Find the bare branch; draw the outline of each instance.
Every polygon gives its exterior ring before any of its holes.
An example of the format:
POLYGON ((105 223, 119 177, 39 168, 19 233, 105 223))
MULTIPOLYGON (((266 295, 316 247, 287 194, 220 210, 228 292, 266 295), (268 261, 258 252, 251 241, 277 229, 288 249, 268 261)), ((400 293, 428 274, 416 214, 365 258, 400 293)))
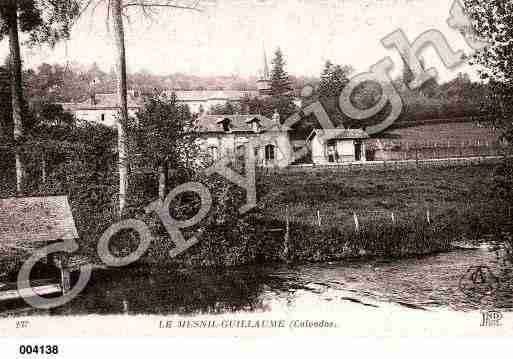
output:
POLYGON ((111 34, 110 33, 110 20, 111 14, 110 16, 111 10, 111 0, 107 0, 107 14, 105 19, 105 23, 107 31, 107 33, 111 34))
POLYGON ((196 3, 192 6, 179 5, 170 3, 151 3, 143 1, 138 1, 140 2, 130 2, 123 5, 123 8, 134 7, 136 7, 134 6, 146 8, 144 7, 164 7, 189 10, 197 11, 201 12, 202 10, 201 9, 197 7, 199 2, 200 1, 196 1, 196 3))
POLYGON ((91 6, 94 2, 94 5, 92 6, 92 10, 93 15, 94 13, 100 4, 105 2, 105 0, 86 0, 85 5, 82 5, 82 9, 79 14, 78 18, 80 18, 91 6))

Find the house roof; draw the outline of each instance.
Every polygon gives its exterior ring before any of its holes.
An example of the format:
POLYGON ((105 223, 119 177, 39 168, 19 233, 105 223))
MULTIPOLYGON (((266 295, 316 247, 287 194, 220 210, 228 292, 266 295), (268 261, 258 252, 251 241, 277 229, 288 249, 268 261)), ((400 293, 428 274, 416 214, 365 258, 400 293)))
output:
POLYGON ((311 140, 313 137, 317 136, 322 137, 324 141, 332 139, 365 139, 370 137, 364 130, 360 129, 336 129, 314 129, 311 133, 307 138, 307 140, 311 140))
POLYGON ((261 131, 284 131, 283 127, 266 117, 261 115, 204 115, 196 120, 195 129, 196 132, 216 132, 223 133, 225 132, 222 124, 225 120, 229 120, 231 132, 253 132, 253 128, 251 123, 256 119, 259 123, 261 131))
POLYGON ((189 102, 204 102, 210 100, 237 101, 241 101, 245 96, 253 97, 258 96, 258 91, 249 91, 227 90, 190 90, 192 91, 184 90, 176 90, 178 91, 165 91, 164 93, 169 96, 173 92, 176 94, 178 101, 189 102))
POLYGON ((66 196, 54 196, 52 197, 34 197, 12 198, 0 199, 0 243, 31 242, 51 242, 61 240, 77 239, 78 235, 77 231, 70 207, 66 196))
MULTIPOLYGON (((246 96, 253 97, 258 95, 258 91, 217 90, 204 90, 190 91, 178 90, 176 91, 166 91, 163 93, 169 96, 174 92, 176 94, 178 101, 185 102, 205 102, 210 100, 231 101, 240 101, 246 96)), ((64 109, 69 111, 84 110, 97 110, 114 109, 118 107, 117 94, 111 93, 106 94, 95 94, 95 104, 93 105, 90 98, 78 103, 61 103, 64 109)), ((129 93, 127 97, 128 107, 134 109, 141 107, 143 103, 142 97, 135 97, 129 93)))
MULTIPOLYGON (((89 98, 84 101, 77 103, 61 103, 64 109, 69 111, 76 110, 97 110, 114 109, 118 108, 117 94, 108 93, 110 94, 95 94, 95 104, 91 104, 91 99, 89 98)), ((139 108, 142 104, 142 98, 137 98, 129 94, 128 93, 127 100, 128 108, 133 109, 139 108)))

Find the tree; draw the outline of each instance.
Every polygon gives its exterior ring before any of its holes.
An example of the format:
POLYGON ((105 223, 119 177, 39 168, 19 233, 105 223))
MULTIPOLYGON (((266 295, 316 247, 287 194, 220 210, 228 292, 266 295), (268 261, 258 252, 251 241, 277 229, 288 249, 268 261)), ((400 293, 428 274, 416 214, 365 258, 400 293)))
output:
POLYGON ((273 67, 272 67, 270 79, 271 79, 271 96, 280 96, 289 95, 292 90, 291 83, 288 75, 285 69, 285 65, 286 63, 284 59, 283 54, 280 48, 275 51, 272 63, 273 67))
POLYGON ((23 114, 26 110, 23 92, 22 71, 22 63, 19 38, 19 31, 29 34, 30 43, 35 44, 47 43, 53 45, 62 38, 69 36, 69 29, 72 21, 78 14, 78 3, 74 0, 53 1, 49 0, 4 0, 0 6, 0 41, 6 35, 9 39, 10 60, 9 64, 11 76, 11 91, 13 134, 15 148, 17 193, 22 193, 25 174, 25 167, 19 146, 22 142, 24 129, 23 114))
POLYGON ((220 105, 215 105, 207 112, 211 115, 234 115, 238 113, 241 113, 241 109, 239 105, 238 104, 234 104, 228 101, 224 104, 220 105))
MULTIPOLYGON (((407 60, 402 57, 403 67, 402 80, 401 87, 402 91, 410 95, 417 94, 421 94, 427 97, 432 98, 439 95, 440 91, 439 86, 435 78, 431 78, 426 81, 418 88, 414 90, 411 90, 408 85, 413 81, 415 77, 413 73, 407 60)), ((425 70, 425 63, 424 59, 420 59, 420 65, 423 70, 425 70)))
POLYGON ((242 100, 239 107, 242 114, 259 114, 267 117, 271 119, 276 109, 280 115, 280 120, 282 123, 290 116, 298 111, 297 106, 293 102, 291 96, 255 97, 245 96, 242 100))
MULTIPOLYGON (((513 18, 513 0, 464 0, 467 12, 472 20, 470 29, 463 29, 462 33, 466 31, 468 35, 472 36, 472 40, 478 39, 487 41, 487 45, 476 52, 471 62, 481 66, 480 74, 482 79, 488 81, 489 91, 488 90, 489 113, 496 116, 496 126, 502 130, 502 136, 510 146, 513 142, 513 18)), ((506 157, 502 164, 494 170, 494 181, 491 192, 502 201, 509 202, 513 199, 513 161, 506 157)), ((505 240, 511 245, 511 238, 505 240)))
POLYGON ((129 121, 127 103, 127 84, 126 61, 125 34, 123 18, 126 16, 129 9, 139 9, 146 17, 150 16, 151 9, 160 8, 173 8, 193 10, 199 10, 197 6, 199 1, 195 1, 193 6, 181 5, 175 1, 155 0, 87 0, 85 7, 95 7, 102 3, 107 4, 113 32, 116 55, 117 92, 119 111, 119 119, 117 122, 118 135, 119 177, 119 214, 122 215, 126 206, 128 183, 128 170, 127 166, 128 162, 127 143, 125 128, 129 121))
POLYGON ((321 74, 318 91, 320 97, 338 97, 342 91, 349 81, 348 77, 353 70, 350 66, 346 66, 336 65, 327 60, 324 68, 321 74))
POLYGON ((158 197, 163 201, 166 197, 169 184, 169 175, 170 169, 190 169, 195 137, 189 130, 192 126, 192 117, 187 105, 179 104, 174 93, 168 98, 158 96, 146 98, 143 109, 137 113, 136 120, 131 129, 131 137, 135 139, 135 151, 140 157, 135 167, 150 167, 158 172, 158 197))
POLYGON ((0 103, 3 104, 0 109, 0 141, 1 139, 3 144, 7 142, 10 134, 12 135, 12 129, 9 129, 9 125, 12 119, 10 104, 11 104, 10 83, 10 75, 8 69, 4 67, 0 67, 0 103))
POLYGON ((272 68, 270 78, 271 82, 270 87, 270 98, 261 100, 262 104, 260 106, 267 110, 264 111, 266 116, 271 117, 276 109, 280 115, 280 119, 284 120, 294 113, 297 109, 293 101, 293 90, 289 76, 285 69, 286 63, 280 48, 278 48, 275 52, 272 62, 273 67, 272 68))
POLYGON ((496 108, 500 119, 497 124, 503 129, 503 137, 511 144, 513 140, 513 95, 513 40, 513 0, 464 0, 467 12, 471 19, 472 30, 470 35, 488 41, 488 45, 475 53, 471 63, 481 66, 480 75, 483 80, 488 80, 491 88, 489 100, 492 108, 496 108))

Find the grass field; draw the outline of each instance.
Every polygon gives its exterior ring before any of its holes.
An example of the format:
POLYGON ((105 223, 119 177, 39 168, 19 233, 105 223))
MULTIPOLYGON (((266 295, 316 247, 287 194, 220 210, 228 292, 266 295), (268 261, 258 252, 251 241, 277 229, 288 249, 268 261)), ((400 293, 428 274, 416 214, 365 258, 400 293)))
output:
MULTIPOLYGON (((303 233, 312 228, 322 241, 331 233, 336 232, 333 236, 344 236, 346 241, 361 241, 357 232, 354 217, 356 213, 360 232, 366 232, 366 241, 373 241, 374 250, 377 242, 388 241, 398 241, 409 246, 427 238, 432 242, 433 250, 443 249, 449 242, 460 239, 473 240, 503 227, 513 211, 508 203, 495 199, 493 191, 493 164, 466 167, 442 168, 421 168, 417 169, 340 173, 329 171, 279 173, 261 177, 258 184, 261 207, 269 217, 284 223, 288 216, 292 227, 300 228, 303 233)), ((421 252, 429 252, 430 243, 426 243, 421 252)), ((399 255, 401 251, 387 254, 399 255)), ((419 249, 414 247, 413 253, 419 249)))
POLYGON ((486 156, 498 156, 505 150, 500 141, 500 131, 494 129, 490 123, 466 122, 454 122, 452 123, 442 123, 424 124, 410 127, 394 128, 382 134, 367 141, 367 160, 404 160, 486 156))
POLYGON ((462 207, 472 204, 490 202, 493 165, 445 168, 428 168, 382 171, 353 171, 346 173, 339 173, 327 170, 283 173, 261 177, 258 189, 261 196, 261 200, 272 213, 282 216, 287 205, 291 216, 303 218, 313 218, 318 209, 326 219, 325 223, 339 222, 354 212, 363 214, 374 211, 386 213, 393 211, 400 215, 412 213, 412 211, 430 208, 434 211, 441 208, 462 207))
POLYGON ((407 142, 412 145, 417 144, 432 144, 437 143, 442 145, 449 143, 450 145, 473 144, 479 142, 483 144, 488 143, 493 143, 498 141, 500 135, 499 131, 493 129, 489 123, 485 123, 481 126, 476 122, 454 122, 450 123, 426 124, 412 127, 398 128, 387 131, 377 138, 396 140, 403 142, 407 142))

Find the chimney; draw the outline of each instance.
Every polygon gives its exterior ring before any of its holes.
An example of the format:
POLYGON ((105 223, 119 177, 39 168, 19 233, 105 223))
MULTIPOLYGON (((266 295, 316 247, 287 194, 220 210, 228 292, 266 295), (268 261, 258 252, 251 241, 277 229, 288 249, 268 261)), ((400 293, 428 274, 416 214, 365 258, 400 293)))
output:
POLYGON ((279 114, 277 109, 275 109, 272 117, 273 122, 280 124, 280 114, 279 114))
POLYGON ((229 118, 224 118, 221 122, 223 129, 226 132, 230 132, 231 130, 231 122, 229 118))

